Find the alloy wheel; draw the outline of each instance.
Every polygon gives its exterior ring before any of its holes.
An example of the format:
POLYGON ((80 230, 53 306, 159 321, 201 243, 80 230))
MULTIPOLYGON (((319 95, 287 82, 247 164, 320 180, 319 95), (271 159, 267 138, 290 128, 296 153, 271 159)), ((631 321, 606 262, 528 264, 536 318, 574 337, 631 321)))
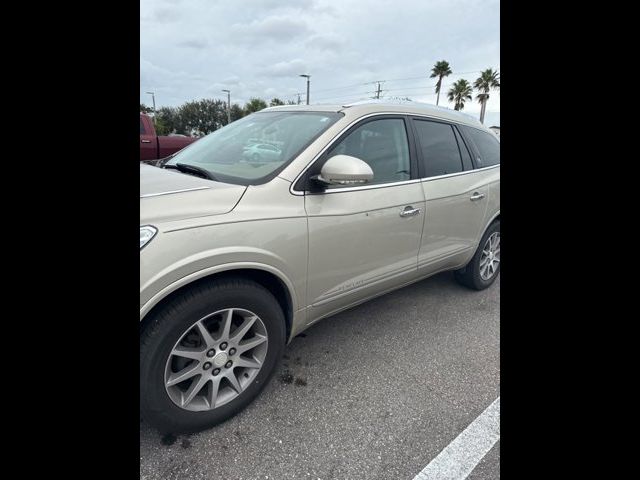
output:
POLYGON ((173 403, 183 409, 191 411, 203 411, 212 410, 233 400, 251 384, 260 371, 267 355, 268 337, 266 327, 260 318, 252 312, 238 308, 228 308, 208 315, 194 323, 181 337, 171 351, 165 367, 165 388, 173 403))
POLYGON ((486 281, 491 279, 496 274, 500 261, 500 232, 494 232, 487 240, 483 248, 480 260, 480 275, 482 279, 486 281))

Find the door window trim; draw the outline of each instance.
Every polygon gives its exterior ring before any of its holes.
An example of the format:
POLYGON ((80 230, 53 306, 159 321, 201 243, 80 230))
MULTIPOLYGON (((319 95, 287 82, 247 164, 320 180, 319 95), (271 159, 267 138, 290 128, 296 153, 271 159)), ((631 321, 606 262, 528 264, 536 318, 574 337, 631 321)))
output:
POLYGON ((465 175, 488 170, 500 167, 500 164, 490 166, 481 168, 475 168, 471 170, 467 170, 465 171, 442 175, 437 176, 427 177, 420 179, 421 182, 425 182, 458 176, 465 175))
POLYGON ((467 144, 467 143, 462 135, 461 130, 458 125, 452 124, 455 134, 456 139, 459 148, 463 166, 463 171, 473 170, 478 168, 478 166, 474 160, 474 156, 473 151, 467 144), (471 165, 470 169, 465 168, 465 162, 463 154, 462 156, 462 151, 463 147, 465 149, 468 155, 471 165))
MULTIPOLYGON (((422 172, 418 161, 413 122, 411 121, 412 117, 447 123, 457 128, 458 123, 453 123, 438 117, 426 114, 399 112, 374 112, 355 119, 334 136, 296 177, 290 185, 289 189, 290 193, 297 196, 312 195, 317 195, 392 187, 409 184, 417 183, 473 173, 501 167, 499 164, 478 169, 474 156, 476 146, 470 144, 462 128, 457 129, 472 153, 472 162, 475 169, 432 177, 422 177, 422 172), (362 124, 381 117, 404 118, 409 142, 410 161, 412 172, 412 179, 398 182, 329 189, 319 192, 311 192, 305 189, 299 190, 304 182, 307 174, 318 161, 324 161, 324 155, 334 144, 342 140, 352 130, 362 124), (417 178, 413 178, 414 167, 418 173, 417 178)), ((464 126, 474 127, 463 123, 464 126)))

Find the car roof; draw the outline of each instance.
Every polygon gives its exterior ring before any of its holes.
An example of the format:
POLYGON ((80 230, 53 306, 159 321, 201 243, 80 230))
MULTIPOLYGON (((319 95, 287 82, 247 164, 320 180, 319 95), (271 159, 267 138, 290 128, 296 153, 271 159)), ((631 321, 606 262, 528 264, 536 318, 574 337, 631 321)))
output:
POLYGON ((368 100, 364 101, 345 104, 315 105, 288 105, 271 107, 261 110, 262 112, 275 111, 298 111, 321 112, 348 112, 358 116, 374 113, 390 113, 413 114, 424 115, 464 124, 484 129, 486 128, 478 119, 471 115, 447 108, 419 102, 407 101, 391 102, 387 100, 368 100))

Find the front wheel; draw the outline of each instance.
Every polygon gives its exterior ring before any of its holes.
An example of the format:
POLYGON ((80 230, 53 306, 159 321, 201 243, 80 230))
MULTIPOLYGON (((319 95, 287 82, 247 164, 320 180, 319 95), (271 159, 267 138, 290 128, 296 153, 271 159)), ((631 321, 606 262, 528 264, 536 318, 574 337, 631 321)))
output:
POLYGON ((498 275, 500 270, 500 222, 499 220, 490 225, 490 226, 482 237, 477 250, 470 262, 462 269, 456 271, 455 276, 456 280, 463 285, 476 290, 481 290, 487 288, 494 282, 498 275))
POLYGON ((141 413, 144 419, 164 433, 187 433, 199 431, 215 425, 234 415, 249 404, 265 386, 274 372, 285 346, 285 319, 281 308, 271 293, 257 283, 242 279, 226 279, 203 284, 188 290, 173 299, 154 315, 141 337, 140 352, 140 391, 141 413))

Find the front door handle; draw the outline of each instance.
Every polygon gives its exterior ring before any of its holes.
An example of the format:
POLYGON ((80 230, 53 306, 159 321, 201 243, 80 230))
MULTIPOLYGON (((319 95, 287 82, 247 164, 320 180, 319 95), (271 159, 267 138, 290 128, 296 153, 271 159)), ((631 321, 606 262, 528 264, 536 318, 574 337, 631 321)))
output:
POLYGON ((402 217, 406 217, 418 215, 421 211, 419 208, 414 208, 411 206, 407 206, 400 212, 400 216, 402 217))
POLYGON ((147 140, 143 139, 142 138, 141 143, 151 143, 151 140, 147 140))
POLYGON ((475 192, 470 198, 471 201, 476 201, 480 200, 485 197, 485 195, 477 192, 475 192))

